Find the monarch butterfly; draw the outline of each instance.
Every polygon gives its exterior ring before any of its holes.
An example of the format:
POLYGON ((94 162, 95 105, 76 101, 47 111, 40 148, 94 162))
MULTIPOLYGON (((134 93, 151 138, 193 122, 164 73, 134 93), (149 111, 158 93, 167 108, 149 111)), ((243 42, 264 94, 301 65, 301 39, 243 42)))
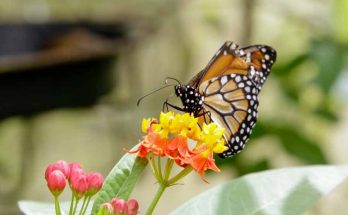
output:
POLYGON ((165 105, 175 108, 182 111, 194 114, 196 117, 209 115, 208 120, 216 123, 225 128, 224 138, 229 149, 220 154, 220 157, 228 157, 240 152, 244 147, 250 136, 257 119, 258 95, 276 59, 276 52, 273 48, 263 45, 256 45, 240 48, 237 44, 227 41, 221 47, 203 70, 199 73, 186 85, 178 83, 175 87, 175 94, 182 100, 183 108, 177 107, 165 101, 165 105))

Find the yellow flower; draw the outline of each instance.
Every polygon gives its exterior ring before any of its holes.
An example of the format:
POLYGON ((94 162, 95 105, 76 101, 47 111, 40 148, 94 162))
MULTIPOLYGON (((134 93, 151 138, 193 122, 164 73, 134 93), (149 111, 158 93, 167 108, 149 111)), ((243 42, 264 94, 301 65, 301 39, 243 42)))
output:
POLYGON ((195 140, 199 139, 200 131, 200 129, 198 125, 198 119, 194 117, 194 116, 187 113, 183 114, 176 114, 172 123, 170 131, 172 132, 170 133, 178 133, 183 136, 195 140))
POLYGON ((173 121, 174 117, 174 113, 172 112, 166 112, 168 113, 161 112, 160 117, 160 123, 163 129, 169 129, 170 126, 172 121, 173 121))
POLYGON ((221 153, 227 150, 229 148, 225 145, 225 141, 222 139, 218 142, 217 143, 213 149, 213 152, 216 153, 221 153))
POLYGON ((145 119, 145 117, 142 121, 142 131, 143 133, 147 133, 148 132, 148 128, 149 128, 151 123, 151 119, 149 118, 145 119))
POLYGON ((203 126, 198 146, 199 146, 205 150, 202 152, 202 156, 207 157, 213 152, 216 153, 221 153, 226 150, 228 148, 224 145, 225 143, 223 136, 225 129, 220 127, 215 123, 205 124, 204 122, 203 126), (201 146, 203 145, 204 147, 201 146))

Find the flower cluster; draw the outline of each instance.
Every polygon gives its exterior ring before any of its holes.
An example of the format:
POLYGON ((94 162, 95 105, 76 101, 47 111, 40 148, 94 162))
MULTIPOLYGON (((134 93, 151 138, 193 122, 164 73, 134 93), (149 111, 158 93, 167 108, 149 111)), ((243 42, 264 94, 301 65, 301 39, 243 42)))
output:
POLYGON ((138 213, 139 205, 136 199, 131 199, 126 202, 125 200, 116 198, 113 198, 108 202, 101 205, 99 210, 98 215, 135 215, 138 213))
POLYGON ((58 200, 58 196, 62 193, 65 188, 67 181, 72 192, 72 198, 71 203, 70 210, 69 214, 75 214, 76 212, 78 203, 81 198, 84 197, 83 203, 80 209, 80 214, 84 214, 91 199, 102 187, 103 183, 103 176, 99 173, 90 173, 86 174, 83 170, 79 163, 73 162, 69 164, 66 161, 60 160, 55 163, 49 165, 46 169, 45 174, 45 178, 47 182, 47 186, 55 198, 56 208, 56 214, 60 214, 59 204, 58 200))
POLYGON ((176 164, 184 168, 191 167, 203 177, 206 170, 210 169, 217 172, 220 171, 216 165, 213 157, 214 153, 221 153, 227 149, 223 138, 224 128, 220 128, 216 123, 207 124, 203 122, 201 127, 199 124, 199 119, 188 113, 178 114, 171 112, 164 113, 162 112, 159 119, 143 119, 142 126, 142 131, 147 134, 143 138, 137 151, 136 151, 140 157, 152 158, 153 156, 166 157, 174 160, 176 164), (193 141, 195 145, 189 144, 189 139, 193 141))

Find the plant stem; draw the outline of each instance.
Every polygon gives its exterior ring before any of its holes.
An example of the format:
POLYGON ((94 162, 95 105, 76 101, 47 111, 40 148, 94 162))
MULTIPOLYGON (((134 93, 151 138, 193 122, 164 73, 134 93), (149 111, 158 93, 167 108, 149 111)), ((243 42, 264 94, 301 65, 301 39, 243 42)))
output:
POLYGON ((188 174, 193 170, 192 167, 188 166, 190 167, 187 167, 180 172, 175 176, 168 181, 168 184, 171 185, 172 185, 184 177, 188 174))
POLYGON ((82 215, 82 211, 83 211, 88 197, 86 196, 85 195, 83 202, 82 206, 81 206, 79 215, 82 215))
POLYGON ((152 157, 151 159, 150 166, 151 166, 155 176, 158 181, 161 181, 159 177, 158 171, 156 166, 155 161, 154 159, 156 158, 152 157))
POLYGON ((166 162, 164 177, 165 180, 168 180, 170 176, 170 173, 172 169, 174 162, 174 160, 168 158, 166 162))
POLYGON ((146 213, 146 215, 151 215, 153 213, 154 209, 156 206, 165 189, 167 188, 167 184, 161 183, 160 182, 160 186, 159 189, 158 189, 156 194, 149 207, 146 213))
POLYGON ((69 215, 72 215, 72 213, 74 202, 75 196, 74 198, 74 193, 72 192, 71 202, 69 211, 69 215))
POLYGON ((61 215, 61 212, 59 203, 58 196, 54 196, 55 202, 55 209, 56 215, 61 215))
POLYGON ((78 203, 80 199, 77 197, 76 196, 76 200, 72 214, 75 215, 78 204, 78 203))
POLYGON ((158 164, 157 168, 160 180, 161 181, 163 181, 162 171, 161 162, 161 157, 159 156, 157 157, 158 159, 157 166, 158 164))
MULTIPOLYGON (((85 207, 82 212, 82 215, 84 215, 85 214, 88 207, 90 201, 92 197, 93 196, 89 196, 87 200, 87 202, 85 207)), ((81 210, 82 210, 82 209, 81 208, 81 210)))

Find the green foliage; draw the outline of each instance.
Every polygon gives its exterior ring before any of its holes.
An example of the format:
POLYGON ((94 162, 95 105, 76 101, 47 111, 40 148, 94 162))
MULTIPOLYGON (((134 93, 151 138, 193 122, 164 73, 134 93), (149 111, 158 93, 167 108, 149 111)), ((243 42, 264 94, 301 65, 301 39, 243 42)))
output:
POLYGON ((299 130, 298 128, 287 125, 278 124, 269 122, 259 122, 255 128, 253 133, 255 138, 261 137, 265 134, 274 135, 279 138, 280 142, 286 152, 287 152, 291 155, 303 161, 308 164, 323 164, 327 163, 327 161, 324 154, 318 145, 303 134, 299 130))
POLYGON ((322 196, 326 194, 343 181, 348 175, 348 166, 311 166, 313 167, 290 168, 267 171, 259 173, 250 174, 209 190, 199 195, 171 213, 171 215, 188 214, 192 215, 217 214, 222 215, 226 214, 243 215, 247 214, 268 215, 278 214, 291 215, 303 214, 308 209, 322 196))
POLYGON ((98 195, 94 202, 92 210, 92 214, 97 214, 99 210, 99 206, 103 203, 107 202, 115 197, 123 199, 128 200, 135 185, 141 174, 147 165, 147 159, 140 158, 135 155, 130 154, 126 153, 114 167, 106 178, 104 182, 103 188, 98 192, 98 195))

